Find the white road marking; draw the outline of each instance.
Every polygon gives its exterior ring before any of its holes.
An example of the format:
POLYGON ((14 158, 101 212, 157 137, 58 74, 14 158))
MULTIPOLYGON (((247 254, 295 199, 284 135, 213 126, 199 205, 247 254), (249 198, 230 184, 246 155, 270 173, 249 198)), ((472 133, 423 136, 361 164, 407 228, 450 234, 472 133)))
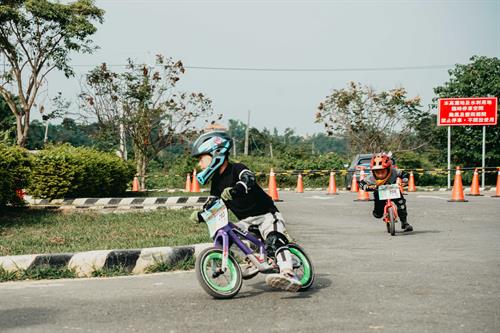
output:
POLYGON ((49 284, 45 283, 42 284, 38 282, 29 281, 28 283, 18 283, 14 281, 12 282, 8 282, 4 284, 1 285, 1 289, 12 290, 17 290, 31 288, 46 288, 63 287, 64 285, 65 284, 57 283, 53 283, 49 284))
POLYGON ((328 200, 332 199, 332 197, 318 196, 312 196, 307 198, 314 199, 324 200, 328 200))
POLYGON ((420 195, 416 196, 419 198, 430 198, 444 200, 449 200, 446 198, 436 196, 420 195))

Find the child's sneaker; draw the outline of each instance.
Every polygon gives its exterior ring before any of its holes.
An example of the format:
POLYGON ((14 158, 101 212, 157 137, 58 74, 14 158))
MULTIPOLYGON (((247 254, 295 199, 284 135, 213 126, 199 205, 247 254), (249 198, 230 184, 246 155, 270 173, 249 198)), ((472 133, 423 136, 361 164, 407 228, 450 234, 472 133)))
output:
POLYGON ((277 288, 292 292, 297 292, 303 286, 300 282, 296 277, 291 271, 285 271, 278 274, 269 274, 266 278, 266 284, 274 288, 277 288))
POLYGON ((413 227, 408 223, 403 223, 405 224, 401 224, 403 225, 401 226, 404 231, 405 232, 409 232, 413 231, 413 227))
POLYGON ((246 262, 246 263, 240 265, 240 266, 242 273, 242 277, 245 278, 255 275, 259 271, 257 267, 250 262, 246 262))

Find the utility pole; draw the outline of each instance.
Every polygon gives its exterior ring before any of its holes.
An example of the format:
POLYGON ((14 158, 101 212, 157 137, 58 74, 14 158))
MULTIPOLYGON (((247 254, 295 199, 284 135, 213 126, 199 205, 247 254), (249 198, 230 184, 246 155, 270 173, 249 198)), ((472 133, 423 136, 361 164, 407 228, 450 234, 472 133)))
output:
POLYGON ((236 141, 234 137, 232 138, 233 144, 233 154, 235 158, 236 156, 237 151, 236 146, 236 141))
POLYGON ((42 116, 42 119, 45 123, 45 128, 44 139, 43 141, 44 145, 47 145, 48 141, 48 135, 49 123, 49 119, 48 115, 45 115, 45 109, 43 105, 42 104, 39 111, 42 116))
POLYGON ((272 143, 270 143, 270 153, 271 159, 275 158, 273 156, 273 150, 272 143))
POLYGON ((119 149, 121 157, 123 160, 127 160, 128 158, 126 143, 126 139, 125 126, 123 122, 123 110, 121 107, 119 110, 120 119, 119 128, 119 149))
POLYGON ((250 110, 248 110, 247 126, 246 127, 245 137, 244 154, 246 156, 248 156, 249 137, 249 133, 250 119, 250 110))

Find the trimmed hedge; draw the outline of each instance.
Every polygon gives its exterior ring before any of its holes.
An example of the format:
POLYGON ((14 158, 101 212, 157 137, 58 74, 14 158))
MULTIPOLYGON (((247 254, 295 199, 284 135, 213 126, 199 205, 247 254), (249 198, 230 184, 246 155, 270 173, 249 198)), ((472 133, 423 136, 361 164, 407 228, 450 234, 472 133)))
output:
POLYGON ((93 149, 80 147, 76 148, 69 145, 52 146, 39 152, 33 159, 31 182, 28 192, 35 197, 51 199, 61 198, 117 196, 125 192, 128 184, 132 179, 135 173, 134 166, 113 154, 101 152, 93 149))
POLYGON ((30 158, 25 149, 16 146, 12 147, 0 144, 0 207, 8 204, 13 205, 23 205, 24 203, 22 199, 17 195, 16 190, 24 189, 28 184, 30 168, 30 158))

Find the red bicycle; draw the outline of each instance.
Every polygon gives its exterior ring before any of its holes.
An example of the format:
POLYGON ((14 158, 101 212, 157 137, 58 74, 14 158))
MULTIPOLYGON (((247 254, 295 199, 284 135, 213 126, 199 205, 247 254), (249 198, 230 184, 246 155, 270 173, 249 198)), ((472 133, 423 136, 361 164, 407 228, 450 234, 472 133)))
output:
POLYGON ((386 203, 384 207, 384 213, 383 220, 386 224, 387 230, 393 237, 395 235, 396 223, 399 222, 399 218, 396 205, 391 201, 394 199, 400 199, 401 195, 400 189, 398 184, 392 184, 388 185, 381 185, 377 187, 371 187, 370 190, 374 191, 378 191, 378 195, 380 200, 386 200, 386 203))
POLYGON ((382 185, 378 187, 378 194, 380 200, 386 200, 386 204, 384 208, 384 215, 383 220, 386 224, 387 230, 393 237, 395 235, 396 223, 399 222, 399 218, 396 205, 392 201, 392 199, 400 199, 401 195, 400 189, 398 184, 393 184, 389 185, 382 185))

